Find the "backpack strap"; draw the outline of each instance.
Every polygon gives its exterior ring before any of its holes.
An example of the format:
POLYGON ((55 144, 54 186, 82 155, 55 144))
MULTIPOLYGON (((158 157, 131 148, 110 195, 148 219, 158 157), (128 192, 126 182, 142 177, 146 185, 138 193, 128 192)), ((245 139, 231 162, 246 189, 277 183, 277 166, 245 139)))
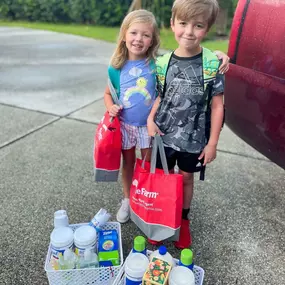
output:
POLYGON ((117 94, 118 98, 120 97, 120 74, 121 70, 119 69, 115 69, 113 66, 109 65, 108 70, 108 75, 110 79, 112 84, 114 87, 117 94))
POLYGON ((218 71, 219 65, 219 61, 216 55, 209 50, 205 48, 204 47, 202 51, 203 79, 203 91, 204 89, 203 95, 201 99, 198 103, 197 109, 197 113, 194 120, 194 129, 198 129, 198 124, 199 118, 202 113, 207 112, 209 107, 211 103, 212 95, 212 86, 216 77, 216 75, 218 71), (205 102, 207 102, 206 106, 205 102))
POLYGON ((158 86, 161 93, 163 93, 159 95, 163 96, 165 92, 166 80, 165 80, 169 65, 170 60, 172 56, 173 52, 170 52, 158 57, 156 61, 156 73, 158 86))
POLYGON ((151 72, 155 74, 154 75, 156 74, 156 64, 154 60, 152 59, 151 58, 150 63, 151 72))
POLYGON ((158 85, 156 73, 157 69, 156 68, 156 64, 155 60, 151 59, 150 62, 150 66, 151 72, 153 76, 153 79, 155 83, 155 99, 158 95, 158 85))

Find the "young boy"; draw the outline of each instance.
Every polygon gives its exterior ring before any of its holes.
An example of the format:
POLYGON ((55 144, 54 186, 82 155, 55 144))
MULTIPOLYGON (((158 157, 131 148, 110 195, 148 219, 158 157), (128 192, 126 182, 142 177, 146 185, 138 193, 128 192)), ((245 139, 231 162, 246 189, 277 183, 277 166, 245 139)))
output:
MULTIPOLYGON (((201 47, 200 44, 215 21, 219 10, 217 0, 176 0, 173 5, 172 10, 171 27, 178 45, 177 49, 172 53, 168 53, 157 59, 157 72, 159 96, 155 102, 148 118, 148 129, 149 135, 153 136, 157 133, 162 135, 169 170, 173 170, 176 162, 183 177, 183 184, 184 190, 182 220, 179 239, 174 245, 179 248, 188 248, 192 242, 189 225, 188 215, 190 210, 190 205, 193 195, 193 189, 194 183, 193 172, 197 171, 197 165, 205 165, 213 161, 216 157, 216 150, 224 115, 223 102, 224 80, 222 75, 218 73, 219 63, 217 56, 210 51, 201 47), (207 124, 210 120, 210 130, 207 124), (211 115, 207 116, 210 108, 211 115), (207 131, 211 134, 207 137, 207 131)), ((159 156, 157 167, 162 168, 159 156)))

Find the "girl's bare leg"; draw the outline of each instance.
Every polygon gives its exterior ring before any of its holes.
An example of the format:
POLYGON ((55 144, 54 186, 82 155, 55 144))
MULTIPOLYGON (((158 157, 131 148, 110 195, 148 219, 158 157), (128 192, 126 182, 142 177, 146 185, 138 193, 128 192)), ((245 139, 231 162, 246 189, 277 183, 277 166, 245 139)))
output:
POLYGON ((136 156, 135 151, 135 146, 134 148, 126 150, 122 150, 123 159, 122 174, 123 193, 124 197, 120 208, 117 213, 116 217, 118 222, 122 223, 126 223, 129 220, 130 216, 130 203, 129 205, 130 189, 133 175, 136 156))
POLYGON ((130 194, 130 189, 132 181, 134 169, 135 161, 136 160, 135 147, 127 150, 122 150, 123 159, 122 176, 123 190, 124 198, 129 198, 130 194))

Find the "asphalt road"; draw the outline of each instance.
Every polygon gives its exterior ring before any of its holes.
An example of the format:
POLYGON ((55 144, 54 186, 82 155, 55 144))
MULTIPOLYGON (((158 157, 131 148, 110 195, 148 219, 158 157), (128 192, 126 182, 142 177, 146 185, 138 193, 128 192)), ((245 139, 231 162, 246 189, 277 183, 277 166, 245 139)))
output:
MULTIPOLYGON (((48 281, 44 269, 44 263, 49 241, 49 236, 53 228, 53 212, 58 209, 66 209, 71 223, 88 222, 100 208, 104 207, 112 213, 113 221, 121 196, 121 183, 97 184, 93 182, 93 164, 92 160, 93 140, 96 125, 105 111, 102 99, 107 76, 107 64, 114 48, 113 44, 69 35, 19 28, 0 27, 0 192, 1 196, 0 219, 0 284, 18 285, 29 284, 46 285, 48 281)), ((206 182, 197 182, 191 210, 191 225, 195 263, 205 269, 205 285, 233 284, 248 285, 285 285, 285 180, 284 171, 251 148, 225 127, 222 132, 217 160, 207 168, 206 182)), ((125 255, 131 248, 133 238, 141 232, 130 222, 122 226, 123 247, 125 255)), ((174 257, 179 257, 179 251, 174 248, 171 243, 166 243, 174 257)))

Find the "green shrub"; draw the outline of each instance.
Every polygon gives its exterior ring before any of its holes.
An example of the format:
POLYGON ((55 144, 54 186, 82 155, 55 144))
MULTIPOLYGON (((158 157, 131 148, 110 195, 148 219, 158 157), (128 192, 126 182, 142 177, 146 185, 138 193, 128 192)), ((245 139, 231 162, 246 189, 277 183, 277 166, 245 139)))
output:
MULTIPOLYGON (((0 0, 0 18, 5 19, 57 23, 69 23, 92 24, 108 26, 120 26, 120 25, 132 2, 132 0, 0 0)), ((169 27, 169 23, 171 15, 171 7, 174 0, 142 0, 143 7, 153 12, 155 15, 159 24, 161 24, 165 27, 169 27)), ((236 3, 232 4, 237 0, 219 0, 220 4, 229 8, 229 13, 232 14, 236 3)))

